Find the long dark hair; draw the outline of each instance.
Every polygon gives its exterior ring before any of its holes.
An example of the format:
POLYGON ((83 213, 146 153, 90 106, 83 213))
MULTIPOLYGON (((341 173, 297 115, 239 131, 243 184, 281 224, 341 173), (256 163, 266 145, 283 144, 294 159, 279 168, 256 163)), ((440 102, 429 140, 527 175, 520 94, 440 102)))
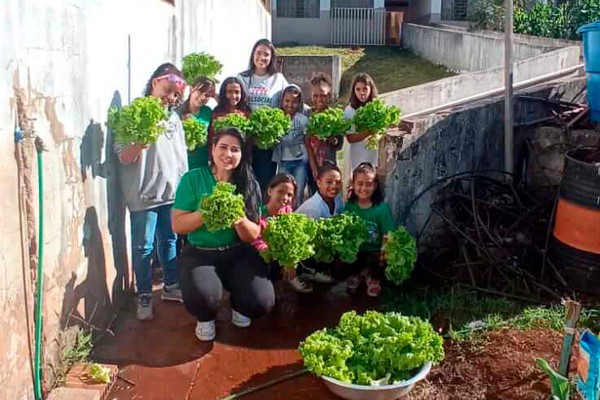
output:
POLYGON ((254 45, 251 52, 249 62, 248 69, 240 74, 243 76, 249 77, 254 74, 256 68, 254 64, 254 54, 258 46, 264 45, 264 46, 268 47, 271 53, 271 59, 269 64, 267 67, 267 71, 268 75, 273 75, 278 72, 277 69, 277 58, 275 46, 273 44, 269 39, 264 38, 257 41, 254 45))
MULTIPOLYGON (((352 173, 352 183, 358 174, 373 174, 376 185, 376 187, 371 197, 371 202, 375 205, 380 204, 384 200, 382 188, 380 184, 377 176, 376 169, 372 164, 367 162, 363 162, 356 167, 352 173)), ((349 193, 348 201, 355 203, 358 201, 358 198, 353 189, 354 188, 350 188, 349 193)))
POLYGON ((245 202, 245 209, 247 218, 255 222, 259 222, 260 214, 261 194, 259 186, 254 175, 251 163, 251 155, 245 134, 236 128, 230 127, 217 132, 215 135, 213 142, 215 146, 223 136, 231 136, 237 139, 240 143, 241 157, 240 164, 233 170, 232 177, 232 182, 236 187, 236 192, 244 196, 245 202))
POLYGON ((374 81, 371 76, 366 73, 360 73, 355 75, 353 79, 351 84, 350 97, 349 101, 352 108, 356 110, 374 99, 378 97, 378 91, 374 81), (355 90, 355 85, 360 82, 370 87, 371 91, 369 97, 365 103, 361 102, 356 95, 355 90))
POLYGON ((145 96, 151 95, 152 91, 152 82, 154 79, 167 74, 173 74, 183 78, 182 72, 172 63, 163 63, 155 70, 149 79, 145 87, 143 94, 145 96))
POLYGON ((192 93, 196 91, 200 91, 201 93, 205 93, 209 91, 215 87, 215 81, 209 77, 203 76, 198 76, 195 80, 192 86, 190 93, 188 97, 181 106, 181 114, 184 115, 190 113, 190 102, 192 93))
POLYGON ((217 107, 215 107, 214 112, 223 112, 228 110, 228 100, 226 94, 228 84, 238 84, 241 89, 241 94, 240 101, 235 109, 248 113, 252 112, 247 102, 247 95, 242 82, 236 77, 227 77, 222 83, 220 87, 219 96, 219 103, 217 107))

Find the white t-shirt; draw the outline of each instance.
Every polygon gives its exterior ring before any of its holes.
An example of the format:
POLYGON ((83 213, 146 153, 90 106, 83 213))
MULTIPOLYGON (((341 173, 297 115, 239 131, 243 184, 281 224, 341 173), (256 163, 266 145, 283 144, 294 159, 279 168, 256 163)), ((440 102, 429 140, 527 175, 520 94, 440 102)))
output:
POLYGON ((317 192, 297 208, 296 213, 303 214, 312 219, 325 218, 330 218, 343 212, 344 205, 341 197, 339 194, 334 200, 334 212, 331 214, 329 207, 318 191, 317 192))
POLYGON ((240 74, 237 76, 242 82, 247 95, 248 104, 251 110, 253 111, 262 106, 278 107, 280 95, 284 88, 288 86, 288 83, 285 77, 280 73, 274 73, 276 74, 259 76, 254 74, 250 76, 244 76, 240 74))
MULTIPOLYGON (((350 143, 346 140, 344 145, 345 149, 344 154, 344 176, 350 179, 352 171, 362 162, 368 162, 377 167, 378 161, 378 150, 370 150, 366 148, 367 139, 362 140, 362 141, 354 143, 350 143)), ((352 120, 356 112, 349 104, 344 111, 344 115, 347 120, 352 120)), ((353 124, 348 134, 356 133, 353 124)))

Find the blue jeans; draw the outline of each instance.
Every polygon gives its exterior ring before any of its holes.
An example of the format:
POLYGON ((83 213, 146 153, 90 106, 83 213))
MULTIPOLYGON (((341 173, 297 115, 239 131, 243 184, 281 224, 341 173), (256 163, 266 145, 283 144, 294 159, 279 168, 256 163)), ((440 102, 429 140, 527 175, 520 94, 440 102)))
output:
POLYGON ((286 172, 290 174, 295 178, 297 183, 296 204, 298 205, 302 204, 304 195, 304 190, 307 182, 308 172, 308 163, 303 160, 295 160, 293 161, 281 161, 278 165, 278 173, 286 172))
POLYGON ((151 261, 156 238, 158 242, 157 254, 163 269, 165 287, 178 283, 176 257, 176 243, 177 237, 171 226, 171 213, 172 205, 169 204, 142 211, 130 212, 132 252, 132 262, 136 280, 138 294, 145 294, 152 293, 152 278, 151 261))

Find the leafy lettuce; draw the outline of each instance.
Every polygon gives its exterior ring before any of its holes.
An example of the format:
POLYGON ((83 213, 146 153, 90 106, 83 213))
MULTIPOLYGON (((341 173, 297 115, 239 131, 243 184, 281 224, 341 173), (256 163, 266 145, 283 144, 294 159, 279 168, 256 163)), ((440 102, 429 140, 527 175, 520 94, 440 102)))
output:
POLYGON ((404 316, 398 313, 381 313, 374 311, 368 311, 362 316, 353 311, 343 314, 337 327, 330 329, 322 329, 311 334, 300 344, 299 349, 307 369, 318 376, 327 376, 344 382, 362 385, 382 385, 396 383, 410 378, 415 370, 428 362, 438 363, 444 358, 443 339, 433 328, 430 323, 415 317, 404 316))
POLYGON ((122 145, 129 145, 133 144, 148 145, 155 143, 161 134, 166 131, 168 115, 159 98, 148 96, 134 99, 130 104, 119 109, 114 107, 109 110, 108 121, 108 126, 115 131, 115 143, 122 145))
POLYGON ((245 215, 244 201, 243 196, 239 194, 235 194, 235 186, 227 182, 218 182, 215 186, 212 193, 201 200, 199 210, 202 214, 207 229, 212 232, 221 230, 232 227, 233 223, 237 221, 245 215))
POLYGON ((387 263, 385 273, 388 280, 398 285, 408 279, 413 271, 417 256, 417 252, 416 241, 404 227, 400 227, 394 231, 390 232, 384 245, 384 252, 387 263))
POLYGON ((367 226, 364 220, 354 214, 348 213, 343 213, 330 218, 322 218, 317 220, 317 231, 315 241, 315 260, 319 262, 332 262, 337 256, 342 262, 351 263, 355 261, 361 244, 368 239, 368 231, 367 226))
POLYGON ((190 117, 182 122, 185 135, 186 143, 188 150, 192 151, 198 146, 202 146, 206 145, 208 137, 208 133, 207 126, 194 118, 190 117))
POLYGON ((317 137, 322 140, 332 137, 345 135, 347 131, 351 128, 351 122, 345 119, 343 109, 331 107, 322 112, 312 113, 307 124, 306 129, 309 135, 317 137))
POLYGON ((292 269, 300 262, 314 255, 313 242, 316 232, 316 227, 314 222, 306 216, 302 214, 292 213, 288 213, 269 218, 267 226, 262 236, 269 249, 260 253, 267 262, 276 261, 285 269, 292 269))
POLYGON ((356 111, 353 121, 356 132, 370 132, 371 134, 367 140, 366 147, 371 150, 377 149, 379 142, 384 135, 389 127, 400 123, 401 110, 397 107, 393 106, 387 106, 381 99, 375 99, 356 111))
POLYGON ((268 107, 260 107, 251 114, 250 121, 250 136, 252 136, 258 148, 263 149, 268 149, 273 147, 279 143, 282 137, 290 131, 291 127, 291 119, 280 109, 268 107))
POLYGON ((213 78, 221 72, 223 65, 213 56, 204 52, 192 53, 183 57, 182 62, 182 73, 185 80, 189 85, 192 85, 196 78, 200 76, 205 76, 209 78, 213 78))

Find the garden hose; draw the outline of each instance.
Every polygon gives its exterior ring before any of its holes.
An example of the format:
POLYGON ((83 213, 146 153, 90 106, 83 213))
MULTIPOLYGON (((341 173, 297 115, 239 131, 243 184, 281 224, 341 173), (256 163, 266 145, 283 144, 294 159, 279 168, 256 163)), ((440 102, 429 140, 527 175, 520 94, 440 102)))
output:
POLYGON ((297 377, 308 373, 308 369, 304 368, 300 370, 280 377, 260 385, 256 386, 235 394, 230 395, 218 400, 231 400, 238 399, 242 397, 264 389, 278 384, 297 377))
POLYGON ((37 155, 38 189, 38 207, 39 211, 38 228, 38 262, 37 269, 36 298, 34 315, 35 327, 35 344, 34 367, 34 394, 36 400, 43 400, 42 385, 42 326, 43 320, 42 316, 43 302, 43 256, 44 232, 43 183, 43 173, 42 152, 44 149, 44 144, 40 138, 36 136, 35 144, 37 155))

